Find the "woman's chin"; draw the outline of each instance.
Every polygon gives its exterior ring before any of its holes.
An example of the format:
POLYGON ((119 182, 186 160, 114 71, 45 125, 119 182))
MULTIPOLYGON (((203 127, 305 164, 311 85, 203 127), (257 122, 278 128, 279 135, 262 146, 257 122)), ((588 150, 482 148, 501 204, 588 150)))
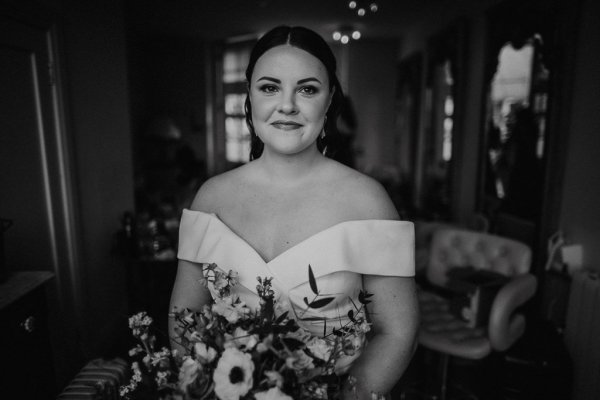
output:
POLYGON ((275 155, 290 156, 298 155, 310 151, 311 144, 309 143, 298 142, 290 143, 288 140, 284 143, 277 143, 270 146, 265 146, 265 150, 267 147, 269 152, 275 155))

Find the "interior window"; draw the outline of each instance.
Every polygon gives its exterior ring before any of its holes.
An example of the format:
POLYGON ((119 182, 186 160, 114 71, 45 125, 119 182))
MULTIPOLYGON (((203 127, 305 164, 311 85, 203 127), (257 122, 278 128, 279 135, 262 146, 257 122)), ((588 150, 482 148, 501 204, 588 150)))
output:
POLYGON ((225 118, 225 153, 227 161, 231 163, 244 163, 249 161, 250 141, 250 134, 245 121, 244 104, 246 97, 246 90, 245 71, 248 61, 251 47, 248 45, 236 45, 230 47, 224 52, 223 61, 223 87, 225 118))

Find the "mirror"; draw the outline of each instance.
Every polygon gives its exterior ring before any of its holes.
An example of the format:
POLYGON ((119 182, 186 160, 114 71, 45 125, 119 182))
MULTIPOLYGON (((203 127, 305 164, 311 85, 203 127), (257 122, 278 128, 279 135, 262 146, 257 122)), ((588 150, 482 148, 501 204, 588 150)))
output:
POLYGON ((525 242, 535 249, 541 239, 540 230, 544 209, 552 200, 545 194, 551 182, 557 183, 557 176, 549 176, 548 166, 551 160, 551 144, 555 142, 556 115, 552 116, 553 89, 557 89, 557 66, 556 55, 560 49, 556 42, 558 27, 556 8, 533 1, 522 3, 509 1, 491 9, 488 15, 489 28, 485 80, 485 108, 481 155, 479 199, 479 211, 489 219, 492 232, 525 242))

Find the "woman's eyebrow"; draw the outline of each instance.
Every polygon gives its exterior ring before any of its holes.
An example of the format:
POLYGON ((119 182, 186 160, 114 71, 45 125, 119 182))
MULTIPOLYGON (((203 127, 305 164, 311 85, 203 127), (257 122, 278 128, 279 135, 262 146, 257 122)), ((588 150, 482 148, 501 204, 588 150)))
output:
POLYGON ((321 84, 321 81, 319 80, 315 77, 310 77, 308 78, 302 79, 297 82, 299 84, 305 83, 308 82, 315 81, 321 84))
POLYGON ((272 81, 272 82, 280 84, 281 82, 281 80, 272 77, 264 76, 258 79, 257 78, 257 82, 259 82, 263 80, 272 81))
MULTIPOLYGON (((257 83, 264 80, 273 82, 279 84, 281 84, 281 80, 272 77, 266 76, 264 76, 257 79, 257 83)), ((321 84, 321 81, 319 80, 315 77, 309 77, 307 78, 301 79, 297 81, 297 84, 302 84, 308 82, 317 82, 321 84)))

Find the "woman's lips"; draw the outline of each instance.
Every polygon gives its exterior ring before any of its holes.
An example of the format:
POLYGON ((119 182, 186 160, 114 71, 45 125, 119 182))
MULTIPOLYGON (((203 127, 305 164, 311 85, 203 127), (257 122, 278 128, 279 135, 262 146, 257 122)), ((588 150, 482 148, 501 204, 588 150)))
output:
POLYGON ((293 130, 298 129, 303 126, 302 125, 298 123, 290 121, 276 121, 270 124, 277 129, 286 130, 293 130))

